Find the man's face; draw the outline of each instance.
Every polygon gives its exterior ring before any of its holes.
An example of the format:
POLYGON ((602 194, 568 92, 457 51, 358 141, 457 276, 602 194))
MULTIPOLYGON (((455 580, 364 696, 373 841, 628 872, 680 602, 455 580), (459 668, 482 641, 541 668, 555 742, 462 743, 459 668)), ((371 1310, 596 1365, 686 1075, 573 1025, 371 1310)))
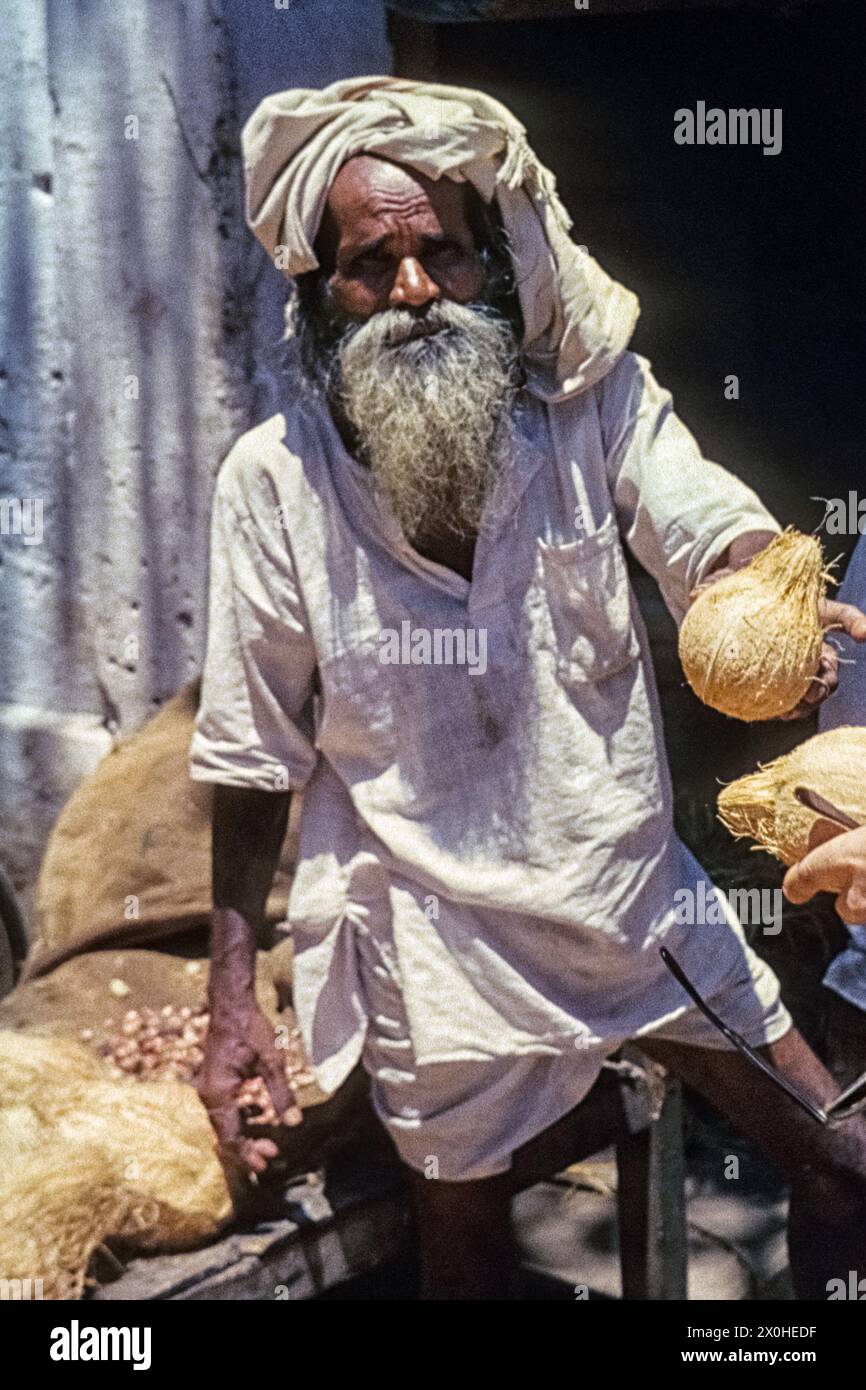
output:
POLYGON ((334 307, 349 319, 364 320, 382 310, 404 307, 422 316, 429 303, 442 299, 465 304, 479 296, 485 276, 465 210, 467 186, 445 178, 436 182, 382 159, 361 155, 349 160, 339 171, 330 192, 320 240, 323 258, 330 272, 328 281, 334 307))
POLYGON ((345 164, 334 181, 316 247, 322 271, 299 285, 295 328, 306 373, 325 393, 329 403, 354 428, 357 455, 370 467, 378 493, 388 502, 408 537, 476 534, 488 499, 514 452, 512 407, 519 371, 519 340, 508 298, 513 274, 508 248, 496 249, 485 226, 486 214, 468 202, 467 187, 443 178, 438 184, 374 156, 357 156, 345 164), (472 215, 482 228, 480 252, 470 224, 472 215))

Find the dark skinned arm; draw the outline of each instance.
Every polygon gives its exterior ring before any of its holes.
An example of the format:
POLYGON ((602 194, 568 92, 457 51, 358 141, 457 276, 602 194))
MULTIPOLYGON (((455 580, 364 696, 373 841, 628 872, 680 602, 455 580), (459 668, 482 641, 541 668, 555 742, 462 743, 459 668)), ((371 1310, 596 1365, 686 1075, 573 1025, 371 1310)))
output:
POLYGON ((235 1099, 241 1080, 259 1074, 265 1081, 276 1113, 289 1125, 301 1119, 285 1071, 285 1054, 276 1048, 274 1029, 261 1012, 255 996, 256 949, 264 925, 264 912, 286 831, 291 794, 216 785, 212 813, 212 868, 213 898, 209 992, 210 1021, 199 1087, 225 1158, 259 1174, 279 1152, 274 1140, 247 1136, 235 1099))
MULTIPOLYGON (((837 687, 839 677, 838 654, 834 646, 824 642, 819 668, 806 694, 795 708, 779 718, 787 721, 805 718, 814 713, 817 708, 837 687)), ((748 531, 735 538, 718 559, 705 576, 704 583, 711 583, 743 567, 775 538, 776 533, 769 531, 748 531)), ((819 603, 819 620, 824 627, 844 631, 856 641, 866 641, 866 616, 855 606, 824 598, 819 603)))

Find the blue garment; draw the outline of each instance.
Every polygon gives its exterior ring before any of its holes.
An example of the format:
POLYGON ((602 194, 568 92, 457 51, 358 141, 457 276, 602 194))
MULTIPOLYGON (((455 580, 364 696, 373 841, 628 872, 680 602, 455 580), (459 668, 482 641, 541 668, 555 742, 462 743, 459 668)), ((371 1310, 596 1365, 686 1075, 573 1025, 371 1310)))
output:
POLYGON ((866 926, 848 928, 852 943, 832 961, 826 973, 823 981, 825 985, 857 1008, 866 1011, 866 926))
MULTIPOLYGON (((846 635, 832 634, 843 660, 854 662, 853 666, 842 665, 838 691, 821 707, 819 718, 819 732, 844 725, 866 726, 866 657, 861 646, 846 635)), ((866 1012, 866 926, 849 927, 850 944, 831 962, 822 983, 856 1007, 866 1012)), ((866 537, 860 536, 838 594, 839 601, 849 602, 866 611, 866 537)))

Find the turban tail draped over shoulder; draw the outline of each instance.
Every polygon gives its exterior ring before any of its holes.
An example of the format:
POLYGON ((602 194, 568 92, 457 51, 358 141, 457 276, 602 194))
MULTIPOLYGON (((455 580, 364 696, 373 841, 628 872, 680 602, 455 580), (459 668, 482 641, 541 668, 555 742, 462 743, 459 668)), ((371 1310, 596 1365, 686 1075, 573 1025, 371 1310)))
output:
POLYGON ((499 101, 472 89, 379 76, 342 80, 323 89, 295 89, 271 95, 261 102, 242 130, 248 225, 272 258, 280 251, 280 266, 290 278, 318 267, 313 245, 332 184, 343 162, 361 152, 376 154, 412 168, 436 181, 443 176, 472 183, 486 203, 495 198, 511 245, 525 329, 522 356, 529 389, 545 400, 559 400, 587 389, 607 373, 628 345, 639 311, 637 296, 609 277, 589 254, 579 249, 567 234, 572 223, 556 192, 555 178, 528 147, 525 129, 499 101))

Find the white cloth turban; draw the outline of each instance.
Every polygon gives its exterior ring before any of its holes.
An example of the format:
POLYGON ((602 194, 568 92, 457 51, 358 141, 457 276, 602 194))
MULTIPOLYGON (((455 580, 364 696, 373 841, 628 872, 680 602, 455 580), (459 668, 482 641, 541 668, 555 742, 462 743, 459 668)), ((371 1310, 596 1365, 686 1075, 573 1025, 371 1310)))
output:
POLYGON ((248 225, 287 276, 296 276, 319 266, 312 247, 335 176, 346 159, 361 152, 381 155, 436 179, 470 180, 486 202, 496 199, 510 241, 525 328, 522 357, 530 391, 551 401, 581 392, 604 376, 628 345, 639 311, 637 296, 610 278, 567 234, 572 223, 556 193, 555 176, 541 164, 527 144, 525 129, 501 103, 476 90, 376 76, 343 80, 322 89, 294 89, 269 96, 260 103, 242 131, 248 225))

